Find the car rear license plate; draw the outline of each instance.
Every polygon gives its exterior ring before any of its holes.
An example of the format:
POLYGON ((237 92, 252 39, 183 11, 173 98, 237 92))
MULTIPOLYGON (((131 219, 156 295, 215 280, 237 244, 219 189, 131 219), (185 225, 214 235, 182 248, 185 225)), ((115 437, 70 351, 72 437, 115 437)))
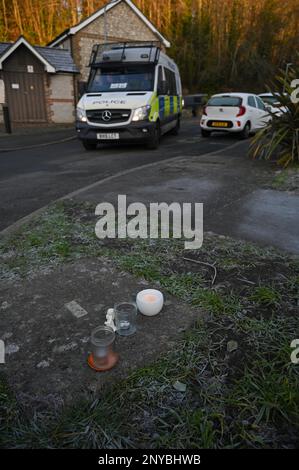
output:
POLYGON ((228 123, 226 122, 212 122, 212 127, 228 127, 228 123))
POLYGON ((97 135, 97 139, 100 140, 119 140, 120 136, 119 133, 98 133, 97 135))

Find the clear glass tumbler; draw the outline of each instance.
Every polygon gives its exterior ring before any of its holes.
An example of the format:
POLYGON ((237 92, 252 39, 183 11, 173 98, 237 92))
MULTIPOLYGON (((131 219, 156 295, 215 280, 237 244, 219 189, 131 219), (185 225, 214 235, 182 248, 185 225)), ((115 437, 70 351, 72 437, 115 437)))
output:
POLYGON ((93 331, 91 335, 91 341, 93 360, 95 366, 99 368, 103 368, 108 365, 111 358, 115 353, 113 347, 115 340, 115 334, 112 328, 105 326, 100 326, 93 331))
POLYGON ((117 332, 120 336, 130 336, 136 333, 137 309, 136 304, 132 302, 128 302, 124 303, 116 304, 114 308, 115 314, 115 321, 117 332))

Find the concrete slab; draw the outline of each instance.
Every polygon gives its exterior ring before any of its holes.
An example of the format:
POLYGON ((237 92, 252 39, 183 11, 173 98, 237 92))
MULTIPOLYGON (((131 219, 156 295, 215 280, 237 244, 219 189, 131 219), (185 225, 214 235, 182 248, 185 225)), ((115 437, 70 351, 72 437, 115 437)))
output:
POLYGON ((6 345, 6 363, 3 367, 18 398, 25 407, 39 409, 48 407, 57 408, 64 403, 73 402, 81 396, 99 389, 106 383, 124 378, 135 368, 145 366, 159 357, 171 347, 184 329, 188 328, 201 313, 198 309, 194 309, 168 296, 165 308, 159 316, 151 318, 138 315, 138 333, 130 338, 117 338, 116 348, 122 358, 115 369, 104 374, 93 372, 87 365, 87 358, 90 350, 89 339, 91 330, 104 323, 107 309, 118 302, 135 299, 138 292, 148 287, 155 287, 116 270, 110 261, 102 259, 82 260, 75 263, 62 266, 55 272, 27 282, 19 286, 1 287, 0 296, 5 307, 0 312, 1 329, 6 328, 2 336, 6 345), (78 313, 78 305, 88 313, 83 315, 74 315, 69 303, 78 313))

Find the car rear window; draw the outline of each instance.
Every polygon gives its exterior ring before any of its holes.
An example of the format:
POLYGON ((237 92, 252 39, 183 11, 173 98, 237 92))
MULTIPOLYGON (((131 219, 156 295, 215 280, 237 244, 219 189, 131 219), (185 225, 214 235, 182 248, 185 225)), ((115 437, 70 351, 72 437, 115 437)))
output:
POLYGON ((242 105, 242 98, 238 97, 224 96, 220 96, 222 97, 212 97, 208 102, 207 106, 213 106, 232 107, 238 107, 242 105))
POLYGON ((277 104, 278 100, 277 97, 273 96, 269 96, 269 95, 266 96, 260 95, 260 98, 266 103, 271 105, 276 104, 277 104))

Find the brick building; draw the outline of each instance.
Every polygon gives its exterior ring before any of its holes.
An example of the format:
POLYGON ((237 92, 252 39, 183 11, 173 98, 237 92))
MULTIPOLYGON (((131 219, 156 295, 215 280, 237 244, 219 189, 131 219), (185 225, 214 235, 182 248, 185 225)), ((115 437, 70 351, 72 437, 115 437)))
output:
POLYGON ((138 41, 158 41, 163 48, 169 48, 170 44, 159 32, 155 27, 143 14, 131 0, 116 0, 111 2, 80 23, 66 30, 49 44, 50 47, 60 48, 70 50, 74 61, 79 70, 80 74, 77 79, 81 81, 87 81, 89 74, 89 70, 88 66, 92 50, 94 44, 109 42, 138 41))

